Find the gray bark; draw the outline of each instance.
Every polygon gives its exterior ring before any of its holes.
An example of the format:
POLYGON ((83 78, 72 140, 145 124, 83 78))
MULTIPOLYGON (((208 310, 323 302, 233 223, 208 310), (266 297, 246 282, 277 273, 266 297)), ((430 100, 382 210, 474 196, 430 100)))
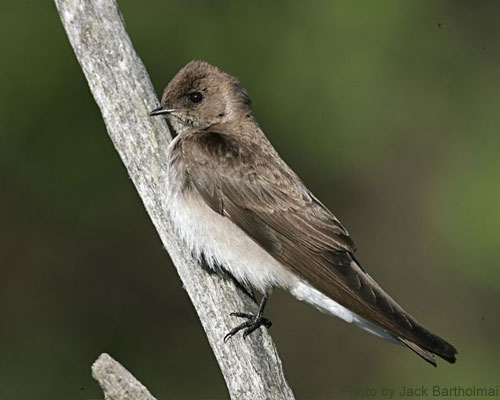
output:
POLYGON ((103 352, 92 366, 92 374, 99 384, 103 391, 105 400, 156 400, 142 384, 128 371, 120 364, 107 354, 103 352))
POLYGON ((166 123, 158 118, 149 118, 147 113, 159 104, 145 67, 134 50, 115 0, 54 0, 64 27, 87 80, 91 91, 100 109, 109 134, 172 260, 196 310, 225 379, 231 398, 236 399, 294 399, 293 394, 286 381, 275 345, 267 332, 261 328, 245 340, 238 335, 224 345, 223 336, 239 321, 228 315, 234 311, 256 311, 256 305, 238 290, 233 283, 208 274, 194 261, 187 250, 172 233, 171 224, 162 202, 166 176, 166 151, 170 138, 166 123))

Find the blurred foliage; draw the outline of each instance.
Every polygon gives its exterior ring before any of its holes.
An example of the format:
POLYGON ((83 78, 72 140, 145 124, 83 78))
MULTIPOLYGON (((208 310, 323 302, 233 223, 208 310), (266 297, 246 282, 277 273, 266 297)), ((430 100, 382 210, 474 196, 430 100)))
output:
MULTIPOLYGON (((182 65, 194 58, 207 60, 240 77, 252 98, 258 120, 279 151, 322 201, 334 210, 348 228, 359 246, 359 257, 373 276, 403 305, 430 328, 458 346, 459 363, 432 369, 410 352, 388 344, 322 314, 278 291, 268 309, 287 375, 298 398, 317 399, 337 398, 341 386, 462 385, 498 385, 500 279, 498 245, 500 218, 499 106, 500 102, 500 3, 496 1, 367 1, 265 2, 124 0, 119 2, 132 39, 159 92, 182 65)), ((0 174, 1 182, 0 355, 0 399, 89 399, 103 396, 90 377, 89 366, 101 351, 108 351, 142 380, 158 398, 225 398, 227 394, 217 366, 188 299, 106 133, 104 126, 51 1, 21 1, 0 2, 0 174)))

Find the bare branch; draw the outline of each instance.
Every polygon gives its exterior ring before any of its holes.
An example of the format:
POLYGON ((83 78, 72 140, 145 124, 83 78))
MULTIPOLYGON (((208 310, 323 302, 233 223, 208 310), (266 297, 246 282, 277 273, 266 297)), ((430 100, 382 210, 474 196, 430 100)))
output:
POLYGON ((105 400, 156 400, 142 384, 128 371, 119 363, 106 353, 102 353, 92 366, 92 375, 98 382, 103 391, 105 400))
POLYGON ((170 222, 162 203, 166 177, 166 151, 170 138, 166 124, 160 119, 148 118, 148 112, 159 104, 144 66, 134 50, 126 31, 115 0, 54 0, 70 41, 104 119, 109 134, 167 250, 194 305, 225 379, 231 398, 236 399, 293 399, 293 394, 285 379, 275 345, 266 331, 257 332, 245 340, 237 336, 226 344, 222 343, 224 335, 237 322, 229 316, 229 312, 245 310, 255 312, 256 306, 235 288, 234 284, 204 272, 172 233, 170 222))

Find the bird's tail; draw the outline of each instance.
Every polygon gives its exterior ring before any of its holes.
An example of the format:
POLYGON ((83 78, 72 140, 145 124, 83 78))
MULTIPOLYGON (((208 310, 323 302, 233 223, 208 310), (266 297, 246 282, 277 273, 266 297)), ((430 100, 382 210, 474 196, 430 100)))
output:
POLYGON ((435 341, 438 345, 432 348, 425 348, 407 339, 402 338, 398 337, 399 341, 405 345, 432 365, 436 367, 437 365, 434 355, 435 354, 447 361, 451 363, 455 363, 457 351, 452 345, 434 335, 433 334, 435 341))

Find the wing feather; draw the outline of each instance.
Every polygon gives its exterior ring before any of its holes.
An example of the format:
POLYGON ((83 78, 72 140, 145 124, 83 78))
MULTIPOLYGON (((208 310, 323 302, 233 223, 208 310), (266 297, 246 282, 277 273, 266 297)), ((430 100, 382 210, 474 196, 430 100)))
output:
POLYGON ((456 350, 449 344, 428 331, 408 314, 362 269, 353 256, 355 246, 347 231, 333 214, 311 194, 296 175, 281 159, 263 136, 258 146, 252 141, 235 140, 234 136, 216 131, 205 131, 186 136, 182 143, 182 151, 187 157, 183 157, 191 182, 204 200, 213 210, 227 217, 244 231, 285 266, 329 297, 400 339, 413 342, 446 358, 454 357, 456 350))

